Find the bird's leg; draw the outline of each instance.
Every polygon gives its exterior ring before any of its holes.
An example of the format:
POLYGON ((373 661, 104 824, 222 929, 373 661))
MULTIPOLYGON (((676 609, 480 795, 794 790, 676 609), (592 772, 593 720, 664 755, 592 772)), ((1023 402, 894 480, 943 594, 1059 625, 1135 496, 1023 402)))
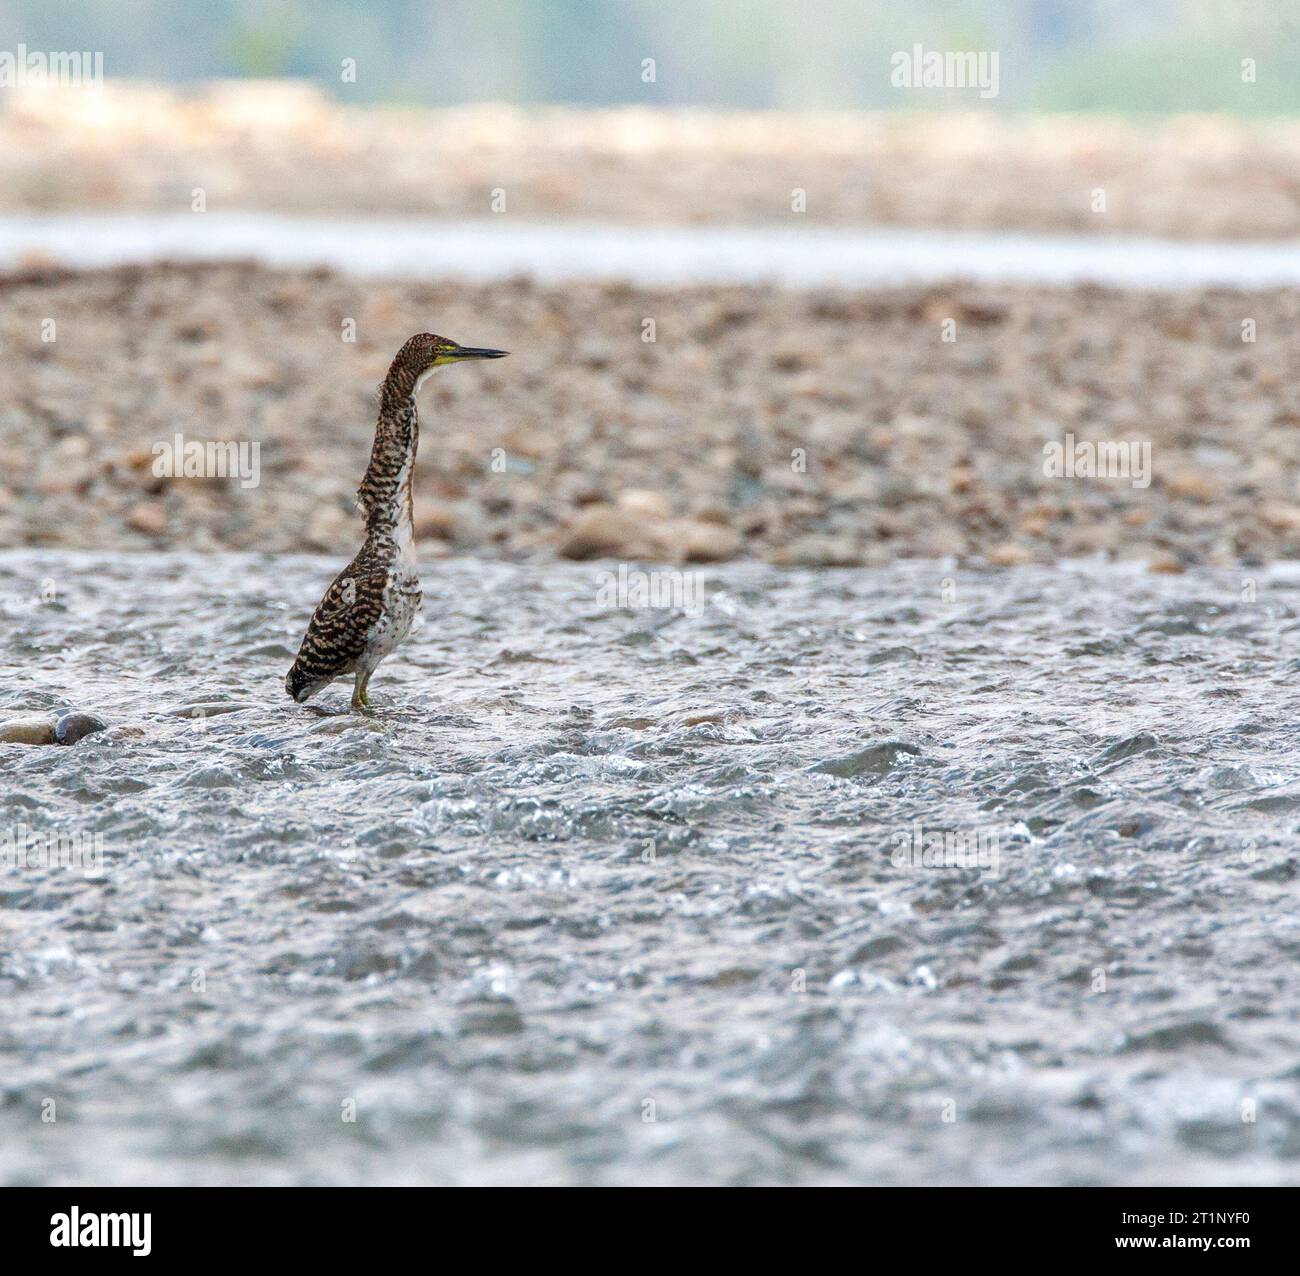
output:
POLYGON ((352 708, 358 710, 367 710, 371 707, 367 694, 367 686, 371 671, 364 671, 358 670, 355 677, 354 689, 351 701, 352 708))

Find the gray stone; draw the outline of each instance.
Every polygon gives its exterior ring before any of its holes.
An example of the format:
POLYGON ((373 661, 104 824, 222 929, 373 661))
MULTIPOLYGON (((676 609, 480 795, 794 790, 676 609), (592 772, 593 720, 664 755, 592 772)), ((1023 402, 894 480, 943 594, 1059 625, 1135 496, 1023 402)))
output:
POLYGON ((99 718, 89 713, 73 711, 60 716, 54 728, 54 741, 61 745, 74 745, 86 736, 105 729, 107 724, 99 718))

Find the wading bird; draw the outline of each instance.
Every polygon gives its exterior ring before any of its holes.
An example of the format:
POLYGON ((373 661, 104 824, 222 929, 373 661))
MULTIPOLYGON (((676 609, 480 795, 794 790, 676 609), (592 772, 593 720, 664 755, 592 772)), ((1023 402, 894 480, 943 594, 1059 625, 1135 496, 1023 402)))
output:
POLYGON ((426 379, 438 368, 463 360, 501 358, 508 351, 464 347, 441 336, 425 333, 411 337, 398 352, 380 388, 380 407, 369 464, 357 495, 366 519, 366 540, 357 555, 329 587, 313 614, 295 661, 285 679, 286 692, 299 704, 308 700, 339 676, 355 674, 352 708, 368 709, 367 683, 378 664, 405 639, 421 606, 421 594, 415 557, 411 484, 418 443, 419 422, 415 397, 426 379))

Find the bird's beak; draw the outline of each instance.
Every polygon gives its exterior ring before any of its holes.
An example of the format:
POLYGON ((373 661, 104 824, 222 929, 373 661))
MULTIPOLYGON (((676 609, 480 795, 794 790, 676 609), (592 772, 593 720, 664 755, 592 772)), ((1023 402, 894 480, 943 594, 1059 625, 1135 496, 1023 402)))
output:
POLYGON ((450 359, 457 361, 471 359, 494 359, 507 356, 509 352, 503 350, 487 348, 471 348, 462 346, 450 353, 450 359))

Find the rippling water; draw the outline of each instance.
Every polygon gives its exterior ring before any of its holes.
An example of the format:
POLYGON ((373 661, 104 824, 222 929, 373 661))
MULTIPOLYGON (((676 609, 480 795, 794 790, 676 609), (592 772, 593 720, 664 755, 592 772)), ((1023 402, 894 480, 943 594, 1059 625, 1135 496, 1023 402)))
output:
POLYGON ((1282 570, 1159 577, 1109 566, 960 573, 937 563, 820 574, 731 565, 703 573, 708 602, 697 613, 606 609, 597 597, 602 568, 444 562, 425 566, 425 627, 374 676, 374 717, 351 715, 342 683, 314 706, 291 705, 280 684, 310 610, 338 563, 307 558, 19 553, 0 556, 0 617, 7 627, 0 718, 70 703, 111 723, 74 747, 0 745, 0 791, 8 827, 103 836, 101 873, 7 867, 0 885, 0 1179, 11 1182, 1300 1182, 1300 1041, 1296 646, 1300 575, 1282 570), (976 859, 951 868, 909 855, 939 832, 976 859))

